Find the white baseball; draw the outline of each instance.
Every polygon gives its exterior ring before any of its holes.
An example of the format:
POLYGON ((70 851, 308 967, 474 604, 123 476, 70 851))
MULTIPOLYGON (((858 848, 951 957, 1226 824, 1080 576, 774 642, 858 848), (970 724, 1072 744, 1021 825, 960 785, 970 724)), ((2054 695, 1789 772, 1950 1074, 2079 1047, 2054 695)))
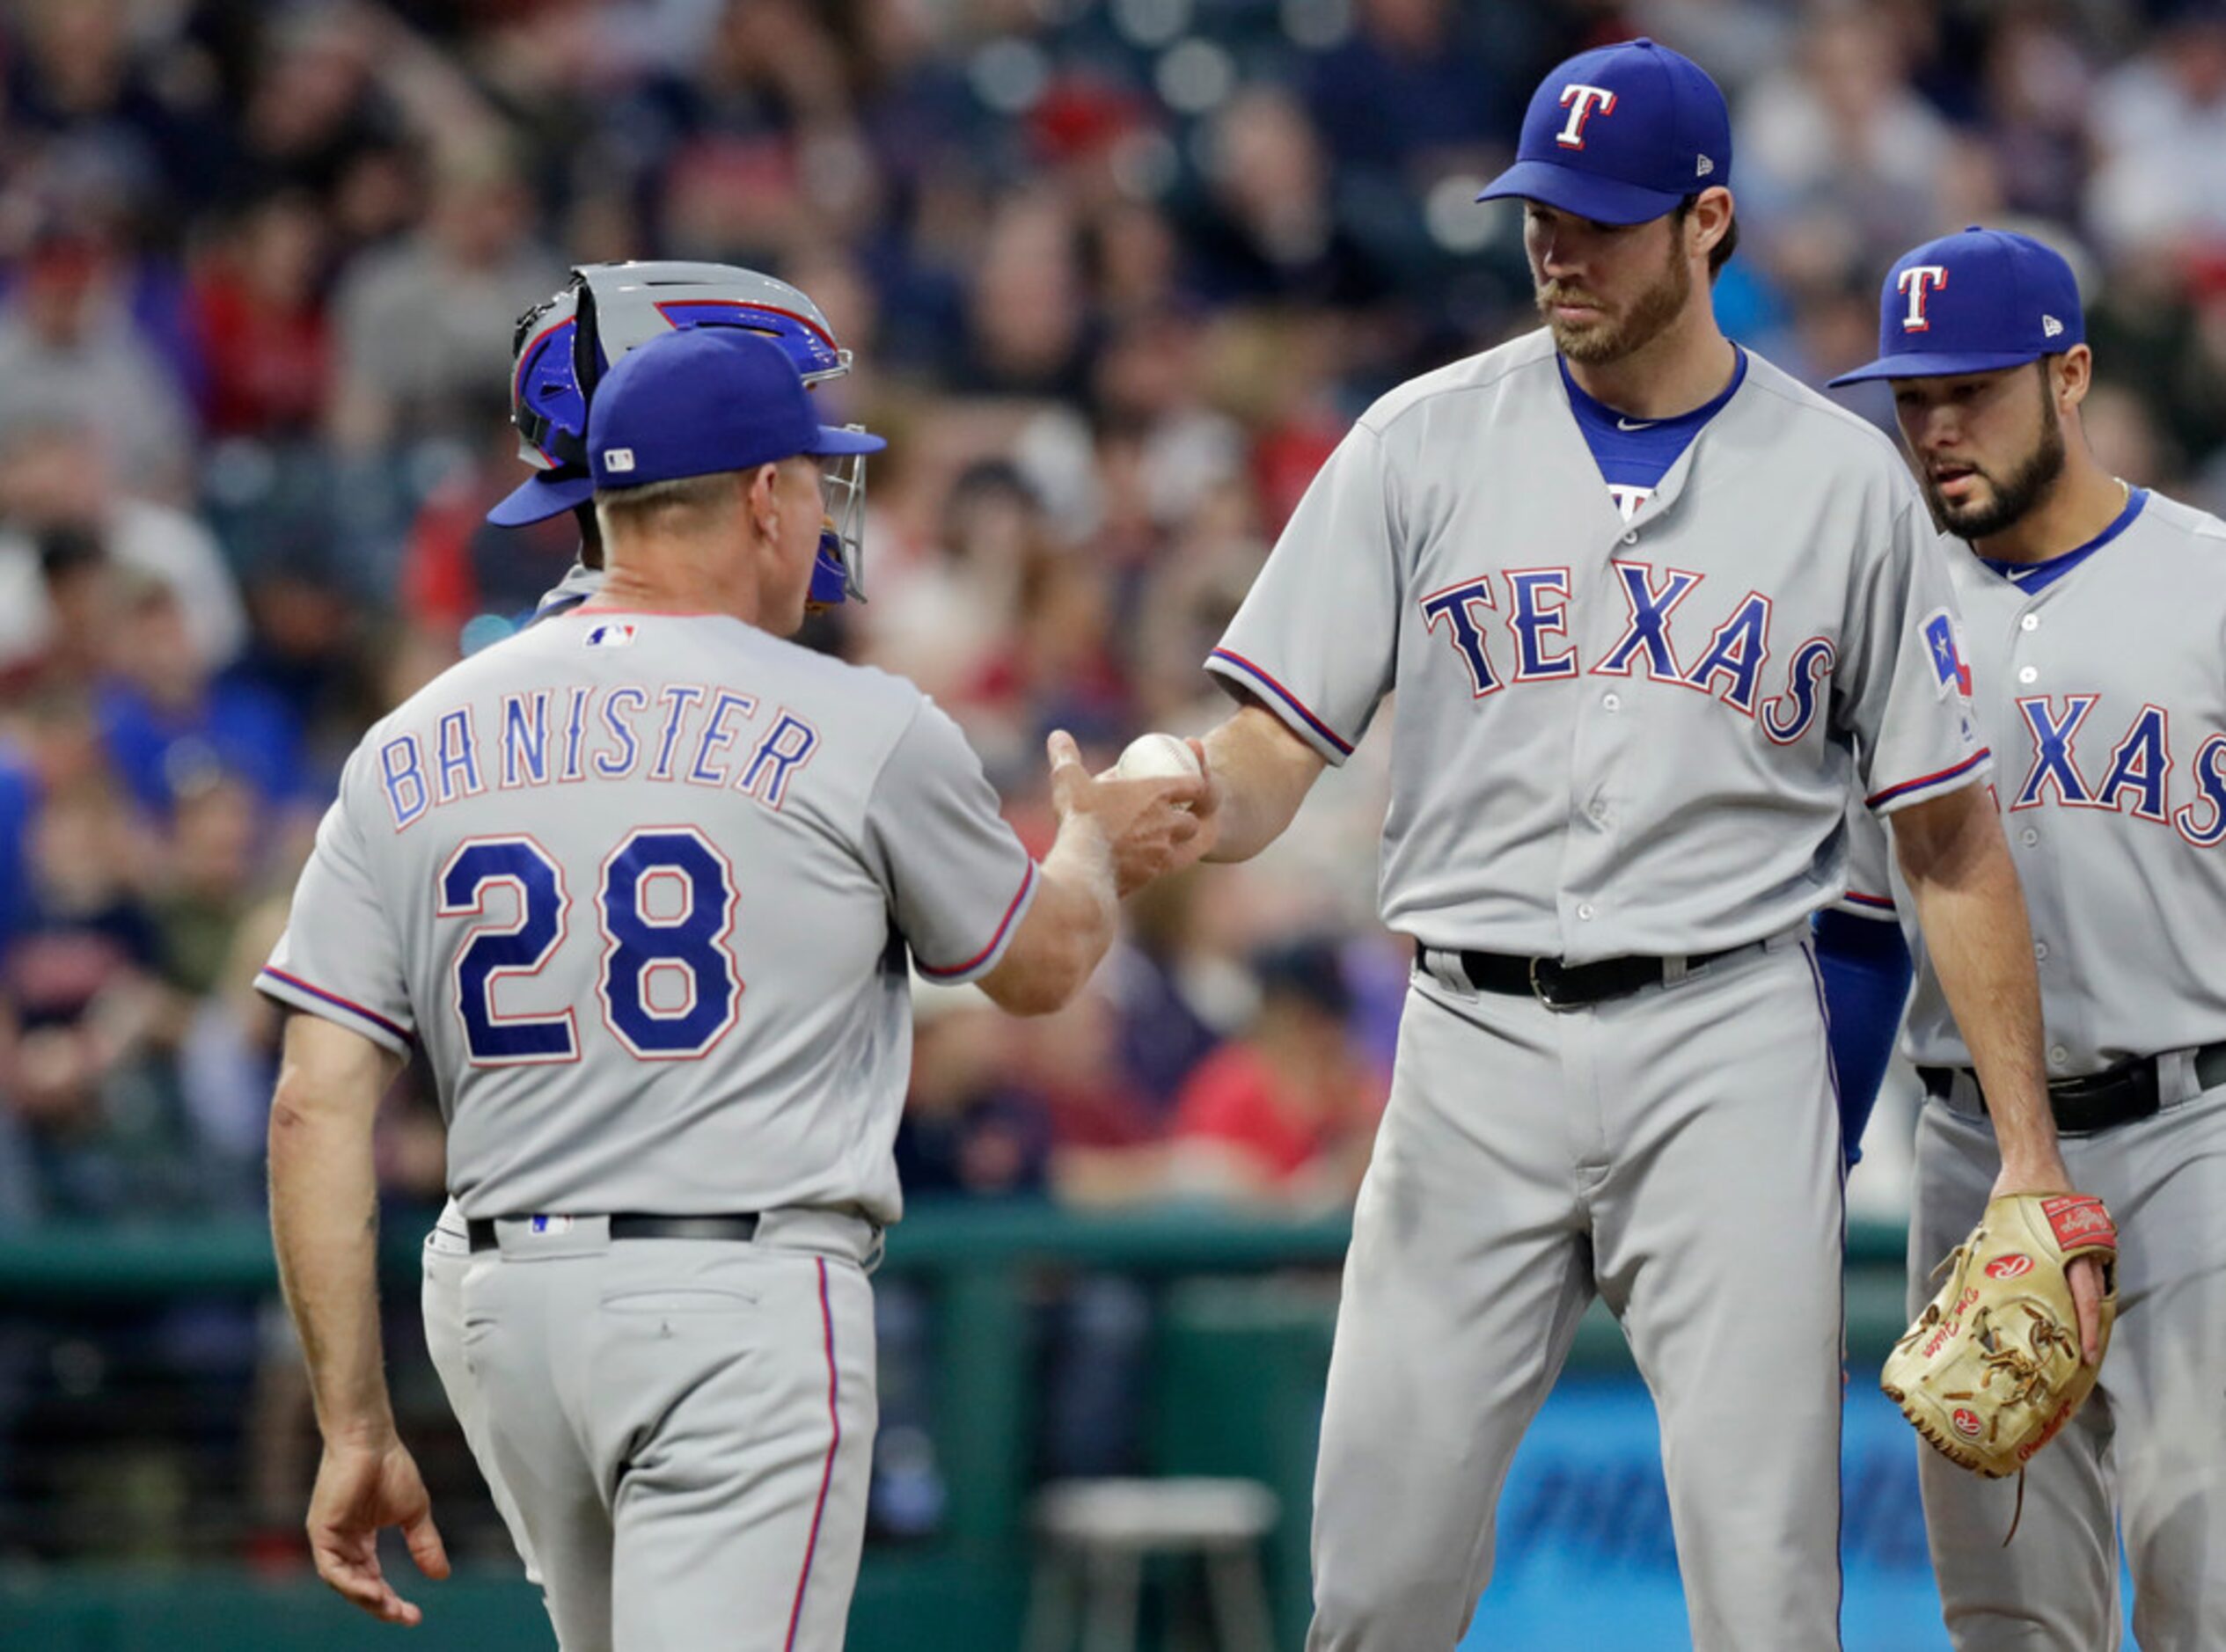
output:
POLYGON ((1198 761, 1186 741, 1167 733, 1149 733, 1137 738, 1124 749, 1113 771, 1116 777, 1124 779, 1152 778, 1192 778, 1201 774, 1198 761))

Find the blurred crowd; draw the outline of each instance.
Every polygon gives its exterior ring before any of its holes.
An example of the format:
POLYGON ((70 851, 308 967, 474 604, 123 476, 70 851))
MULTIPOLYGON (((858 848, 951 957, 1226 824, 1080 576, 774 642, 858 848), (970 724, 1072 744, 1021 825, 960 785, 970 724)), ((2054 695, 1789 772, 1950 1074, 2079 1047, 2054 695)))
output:
MULTIPOLYGON (((0 1224, 254 1214, 278 1017, 250 989, 340 762, 367 721, 465 652, 505 635, 572 559, 570 519, 506 532, 480 517, 522 474, 505 401, 514 318, 582 260, 677 256, 764 268, 811 294, 858 364, 822 394, 893 439, 870 474, 867 603, 815 622, 814 643, 911 676, 962 720, 1029 839, 1049 837, 1041 737, 1065 726, 1105 759, 1145 727, 1198 732, 1221 712, 1199 666, 1302 488, 1358 410, 1399 379, 1534 325, 1516 210, 1472 201, 1508 153, 1536 77, 1572 50, 1645 32, 1695 55, 1732 97, 1741 245, 1716 292, 1727 332, 1813 383, 1871 355, 1879 275, 1908 245, 1974 221, 2033 230, 2075 259, 2100 368, 2086 428, 2120 475, 2226 507, 2226 0, 14 0, 0 20, 0 1224)), ((925 992, 902 1166, 914 1195, 1045 1196, 1087 1205, 1208 1196, 1313 1210, 1350 1198, 1380 1101, 1406 965, 1372 914, 1384 742, 1380 730, 1259 863, 1190 874, 1147 895, 1092 993, 1053 1022, 1014 1023, 967 993, 925 992)), ((438 1197, 439 1119, 420 1081, 395 1099, 380 1151, 398 1203, 438 1197)))

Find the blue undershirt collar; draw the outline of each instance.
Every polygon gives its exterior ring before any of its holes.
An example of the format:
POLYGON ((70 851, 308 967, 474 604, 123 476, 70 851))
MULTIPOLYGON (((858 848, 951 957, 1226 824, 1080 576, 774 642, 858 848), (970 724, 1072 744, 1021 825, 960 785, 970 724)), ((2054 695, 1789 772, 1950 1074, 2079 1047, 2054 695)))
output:
POLYGON ((2047 588, 2123 533, 2138 517, 2150 495, 2145 488, 2132 488, 2120 512, 2098 535, 2074 549, 2039 562, 2025 562, 1981 558, 1981 563, 2025 592, 2037 592, 2047 588))
POLYGON ((1742 384, 1748 363, 1746 353, 1734 343, 1735 369, 1725 388, 1703 406, 1674 417, 1639 421, 1593 398, 1575 381, 1564 357, 1556 356, 1575 418, 1606 481, 1622 503, 1623 493, 1651 493, 1702 429, 1732 398, 1742 384))

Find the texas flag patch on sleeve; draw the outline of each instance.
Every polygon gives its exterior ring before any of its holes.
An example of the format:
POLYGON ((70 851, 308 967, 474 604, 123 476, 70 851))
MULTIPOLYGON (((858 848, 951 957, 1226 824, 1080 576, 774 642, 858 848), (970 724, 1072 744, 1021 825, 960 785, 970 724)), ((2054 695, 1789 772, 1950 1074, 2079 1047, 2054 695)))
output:
POLYGON ((1967 698, 1973 692, 1970 669, 1963 660, 1957 642, 1953 618, 1946 610, 1936 611, 1924 624, 1922 632, 1936 676, 1937 687, 1943 698, 1951 687, 1967 698))

